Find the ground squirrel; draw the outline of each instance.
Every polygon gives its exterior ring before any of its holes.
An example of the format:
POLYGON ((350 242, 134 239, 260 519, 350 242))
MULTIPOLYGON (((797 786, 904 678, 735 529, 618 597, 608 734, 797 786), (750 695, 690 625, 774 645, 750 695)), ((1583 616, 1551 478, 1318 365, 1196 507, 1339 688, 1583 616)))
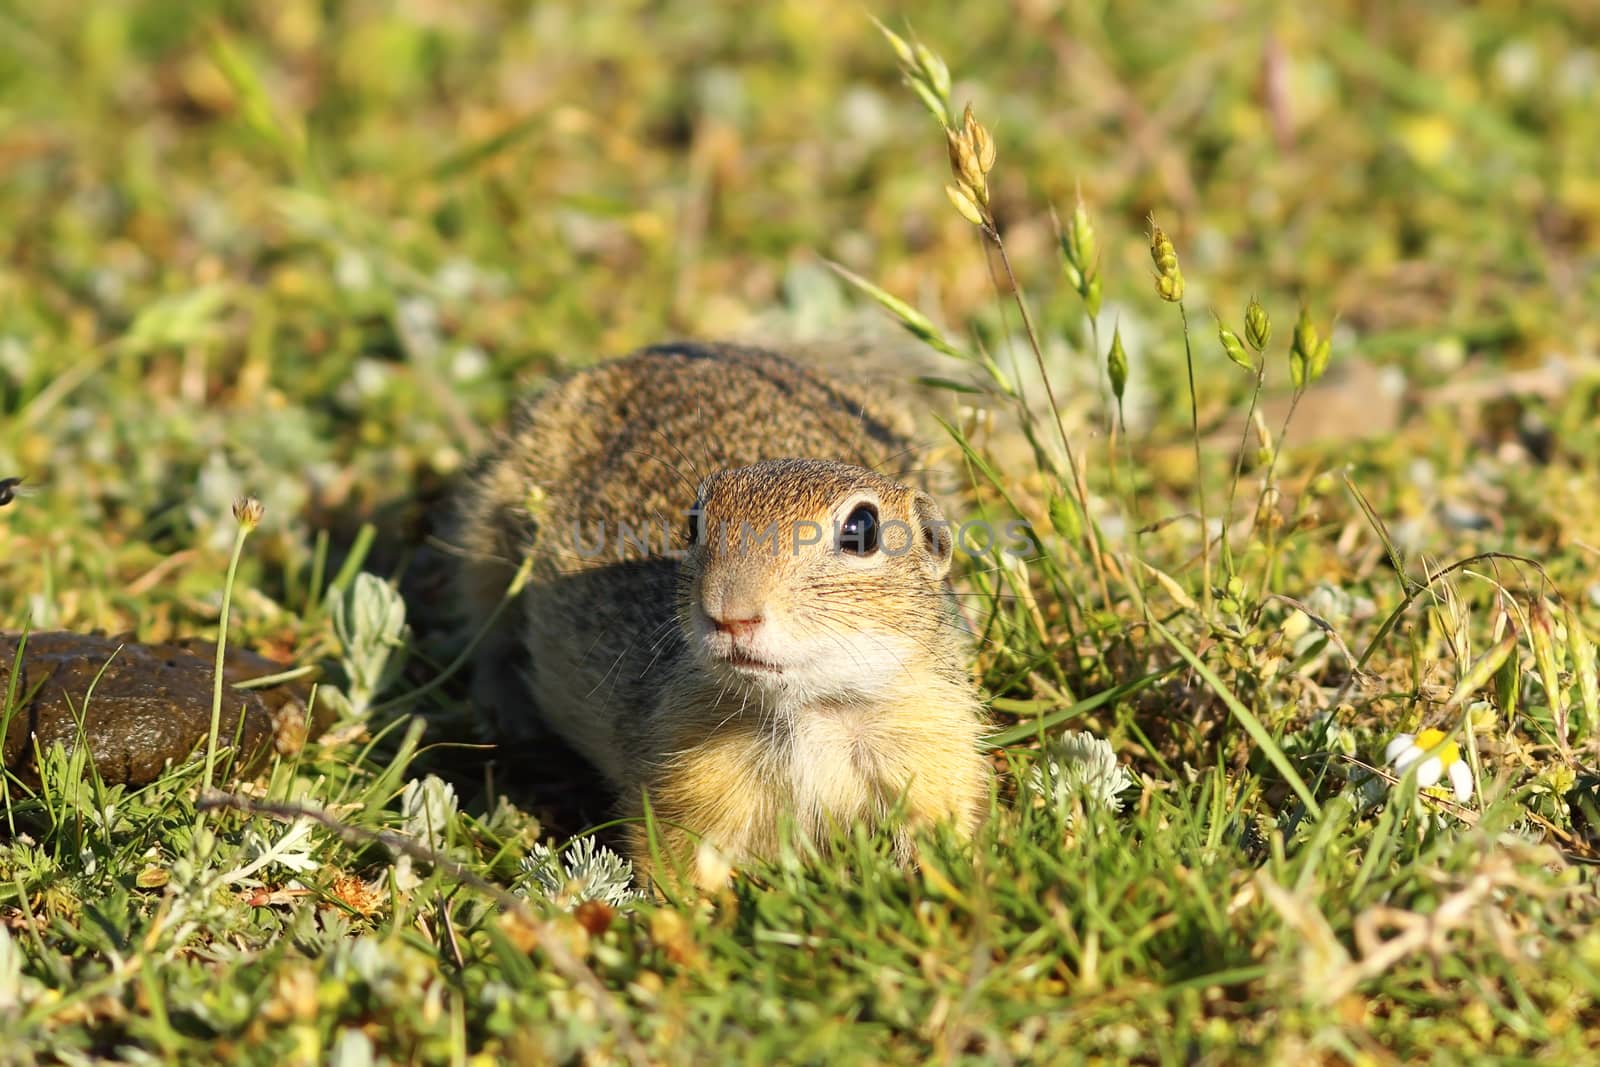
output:
MULTIPOLYGON (((902 803, 896 846, 907 852, 913 826, 944 821, 969 834, 987 805, 991 769, 979 750, 984 719, 967 666, 967 642, 947 583, 954 532, 931 497, 906 483, 918 461, 903 427, 874 402, 779 355, 754 348, 685 344, 650 348, 568 377, 533 398, 499 448, 482 463, 464 494, 456 534, 463 562, 459 585, 469 625, 490 628, 477 656, 474 697, 502 735, 524 733, 537 721, 555 730, 610 779, 625 814, 639 815, 644 790, 661 831, 660 851, 704 889, 724 881, 729 864, 771 855, 785 809, 809 835, 858 821, 877 823, 902 803), (523 560, 532 561, 526 586, 494 623, 489 621, 523 560)), ((648 868, 651 851, 641 822, 634 822, 629 844, 635 864, 648 868)))

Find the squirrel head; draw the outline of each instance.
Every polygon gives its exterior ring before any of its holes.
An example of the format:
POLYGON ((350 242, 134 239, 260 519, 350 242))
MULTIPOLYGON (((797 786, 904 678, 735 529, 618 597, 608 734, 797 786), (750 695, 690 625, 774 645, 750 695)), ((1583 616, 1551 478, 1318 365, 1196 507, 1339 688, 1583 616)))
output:
POLYGON ((861 467, 830 461, 785 458, 717 472, 702 483, 689 518, 689 542, 681 571, 679 619, 692 656, 723 683, 782 702, 847 704, 868 699, 914 674, 937 668, 950 643, 951 610, 945 584, 953 553, 953 530, 929 495, 861 467))

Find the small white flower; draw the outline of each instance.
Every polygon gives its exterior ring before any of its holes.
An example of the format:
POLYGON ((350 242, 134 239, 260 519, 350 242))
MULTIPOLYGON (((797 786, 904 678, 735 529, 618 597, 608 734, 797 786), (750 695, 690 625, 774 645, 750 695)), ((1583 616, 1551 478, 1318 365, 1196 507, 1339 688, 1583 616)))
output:
POLYGON ((334 276, 336 284, 346 291, 361 292, 370 288, 373 283, 373 270, 369 260, 360 253, 352 249, 343 249, 335 261, 334 276))
POLYGON ((1060 808, 1068 808, 1075 797, 1083 797, 1086 803, 1099 805, 1112 812, 1120 812, 1122 805, 1121 792, 1134 784, 1133 778, 1117 761, 1114 751, 1108 742, 1083 731, 1069 731, 1048 740, 1027 779, 1029 790, 1060 808))
POLYGON ((1455 742, 1448 740, 1444 732, 1429 728, 1415 735, 1404 733, 1397 735, 1385 749, 1385 760, 1397 774, 1403 773, 1413 764, 1417 764, 1416 777, 1419 787, 1426 788, 1434 786, 1447 776, 1457 801, 1463 804, 1473 796, 1475 785, 1471 770, 1455 742))
POLYGON ((450 365, 450 371, 455 380, 462 382, 474 381, 484 376, 491 368, 490 358, 482 348, 474 345, 464 345, 455 350, 450 365))
POLYGON ((396 313, 397 332, 404 348, 414 358, 430 359, 436 355, 441 346, 438 308, 430 299, 414 296, 400 300, 396 313))
POLYGON ((361 1029, 347 1028, 340 1032, 330 1048, 328 1062, 335 1067, 373 1067, 378 1061, 371 1039, 361 1029))

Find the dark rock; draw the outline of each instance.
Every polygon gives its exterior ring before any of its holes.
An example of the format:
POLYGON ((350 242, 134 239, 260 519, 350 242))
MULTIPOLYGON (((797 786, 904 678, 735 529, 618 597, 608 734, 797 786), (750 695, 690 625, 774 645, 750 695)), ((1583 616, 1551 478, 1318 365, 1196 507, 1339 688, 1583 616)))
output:
MULTIPOLYGON (((191 642, 151 645, 104 635, 46 632, 29 634, 0 753, 0 764, 29 785, 38 783, 37 755, 59 741, 71 750, 83 736, 100 776, 109 783, 144 784, 158 777, 167 766, 181 762, 203 747, 211 724, 214 646, 191 642)), ((297 746, 304 737, 304 704, 287 685, 269 701, 260 692, 234 689, 230 683, 223 691, 219 747, 238 745, 221 767, 226 774, 242 774, 256 767, 275 747, 297 746)), ((283 666, 250 653, 230 654, 223 670, 228 683, 279 671, 283 666)), ((21 635, 0 633, 0 703, 11 682, 21 635)))

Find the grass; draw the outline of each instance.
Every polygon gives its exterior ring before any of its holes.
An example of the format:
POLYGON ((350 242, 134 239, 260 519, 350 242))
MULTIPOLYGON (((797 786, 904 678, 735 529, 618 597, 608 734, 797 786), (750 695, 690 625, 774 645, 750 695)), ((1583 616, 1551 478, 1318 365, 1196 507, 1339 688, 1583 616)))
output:
POLYGON ((1600 826, 1593 633, 1599 632, 1600 108, 1595 14, 1578 2, 1509 7, 1432 3, 1373 14, 1356 5, 879 5, 902 55, 853 4, 539 6, 175 5, 146 1, 0 13, 0 233, 0 472, 30 489, 0 511, 0 618, 8 630, 134 629, 143 640, 213 635, 321 668, 336 727, 204 815, 196 808, 209 758, 136 790, 87 776, 81 755, 47 755, 38 790, 8 779, 0 871, 0 1061, 700 1061, 1583 1062, 1600 1039, 1595 827, 1600 826), (919 871, 898 868, 883 840, 848 835, 824 858, 799 845, 711 901, 650 902, 568 882, 573 838, 607 816, 550 754, 485 753, 458 678, 438 679, 462 648, 429 612, 427 528, 455 471, 488 441, 520 388, 555 370, 675 335, 847 336, 869 333, 883 362, 927 358, 934 462, 959 478, 946 510, 1030 522, 1042 551, 1030 560, 969 560, 962 578, 1004 768, 991 817, 975 847, 930 839, 919 871), (1138 783, 1113 811, 1084 794, 1046 800, 1027 783, 1065 728, 1103 736, 1138 783), (1447 732, 1476 774, 1470 801, 1418 789, 1415 773, 1358 782, 1397 733, 1447 732), (961 132, 966 102, 997 152, 962 210, 934 111, 961 132), (1152 216, 1182 267, 1182 317, 1162 305, 1152 216), (237 496, 264 504, 231 581, 237 496), (1119 396, 1102 389, 1113 334, 1128 358, 1119 396), (1247 344, 1237 367, 1207 313, 1247 344), (1272 320, 1269 337, 1246 319, 1252 297, 1272 320))

